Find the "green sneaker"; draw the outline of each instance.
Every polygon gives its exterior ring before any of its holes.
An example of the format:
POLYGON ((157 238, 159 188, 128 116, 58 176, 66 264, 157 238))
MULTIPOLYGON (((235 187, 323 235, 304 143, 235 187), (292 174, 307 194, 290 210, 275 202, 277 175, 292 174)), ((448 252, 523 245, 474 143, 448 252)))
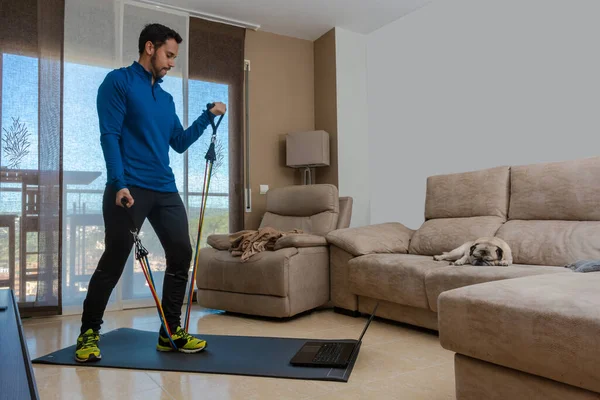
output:
MULTIPOLYGON (((172 336, 173 341, 177 347, 177 351, 185 353, 196 353, 202 351, 207 345, 206 341, 195 337, 184 331, 181 327, 177 327, 177 329, 172 336)), ((171 342, 168 337, 159 334, 157 349, 159 351, 171 351, 175 350, 172 346, 171 342)))
POLYGON ((101 359, 100 350, 98 346, 98 341, 100 340, 100 336, 98 332, 93 331, 92 329, 88 329, 87 331, 82 334, 80 334, 77 340, 77 343, 75 355, 75 360, 78 362, 82 362, 97 361, 101 359))

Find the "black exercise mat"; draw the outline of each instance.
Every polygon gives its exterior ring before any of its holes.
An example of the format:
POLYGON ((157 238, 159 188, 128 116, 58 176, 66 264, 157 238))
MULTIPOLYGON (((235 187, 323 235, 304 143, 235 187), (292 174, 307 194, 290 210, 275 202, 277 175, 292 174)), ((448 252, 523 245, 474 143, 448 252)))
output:
POLYGON ((226 374, 269 377, 347 382, 359 352, 358 350, 347 368, 317 368, 293 366, 289 362, 307 339, 216 335, 194 335, 207 341, 207 347, 201 352, 194 354, 186 354, 178 352, 160 352, 156 350, 157 331, 144 331, 127 328, 121 328, 102 334, 99 345, 103 358, 97 362, 79 363, 74 360, 75 345, 57 351, 33 360, 32 363, 62 365, 168 371, 226 374))

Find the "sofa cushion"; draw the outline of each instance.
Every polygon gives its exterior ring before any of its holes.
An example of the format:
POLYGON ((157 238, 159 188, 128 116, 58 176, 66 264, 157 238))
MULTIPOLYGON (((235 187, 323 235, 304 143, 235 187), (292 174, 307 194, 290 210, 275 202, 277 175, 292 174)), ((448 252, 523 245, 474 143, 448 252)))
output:
POLYGON ((271 227, 285 231, 300 229, 307 233, 324 235, 337 228, 339 213, 339 198, 336 186, 329 184, 318 184, 314 185, 296 185, 273 189, 267 192, 266 211, 259 227, 271 227))
POLYGON ((337 214, 330 212, 324 212, 308 217, 285 216, 274 214, 269 212, 265 212, 259 228, 270 227, 283 231, 290 231, 295 229, 299 229, 306 233, 324 236, 331 231, 334 230, 337 222, 337 214))
POLYGON ((291 235, 287 235, 280 238, 275 242, 274 250, 278 250, 284 248, 290 247, 303 248, 310 247, 327 246, 328 242, 324 236, 315 235, 307 234, 293 234, 291 235))
POLYGON ((425 288, 425 275, 433 269, 444 267, 445 264, 434 261, 431 257, 405 254, 370 254, 351 259, 348 264, 348 270, 349 290, 356 294, 406 305, 429 309, 425 288))
POLYGON ((529 221, 513 220, 506 223, 499 229, 496 235, 506 241, 511 248, 514 263, 527 264, 562 266, 584 259, 600 259, 600 222, 594 221, 529 221))
POLYGON ((284 297, 288 295, 288 270, 290 262, 298 262, 303 260, 292 260, 298 253, 298 248, 286 248, 275 251, 266 251, 259 253, 242 263, 240 257, 234 257, 228 250, 222 251, 206 247, 200 250, 197 277, 198 288, 241 293, 270 295, 284 297))
POLYGON ((491 282, 460 288, 442 293, 439 298, 439 320, 440 344, 447 349, 468 356, 600 393, 600 369, 596 367, 600 354, 598 335, 600 331, 600 273, 583 273, 567 272, 560 274, 552 274, 491 282))
POLYGON ((600 157, 573 160, 511 167, 511 189, 509 219, 514 220, 559 220, 600 221, 600 208, 597 201, 600 197, 600 157))
POLYGON ((343 229, 338 229, 329 233, 326 238, 328 242, 338 247, 355 256, 377 253, 407 253, 411 237, 415 231, 397 222, 390 222, 343 229))
POLYGON ((473 217, 478 216, 495 216, 505 219, 507 218, 509 198, 509 166, 503 166, 476 171, 432 176, 427 178, 426 188, 425 219, 473 217))
MULTIPOLYGON (((566 273, 565 269, 552 266, 514 265, 503 267, 484 267, 467 265, 463 266, 453 266, 447 265, 447 268, 440 268, 430 271, 425 278, 425 283, 429 304, 432 311, 438 312, 437 302, 439 295, 445 291, 461 287, 492 281, 522 277, 534 275, 558 273, 566 273)), ((442 262, 439 263, 447 263, 446 261, 442 262)))
POLYGON ((424 223, 412 236, 409 246, 409 253, 414 254, 434 256, 458 247, 467 241, 474 240, 480 237, 487 236, 494 236, 504 221, 501 217, 486 216, 486 217, 454 218, 445 218, 429 220, 424 223))

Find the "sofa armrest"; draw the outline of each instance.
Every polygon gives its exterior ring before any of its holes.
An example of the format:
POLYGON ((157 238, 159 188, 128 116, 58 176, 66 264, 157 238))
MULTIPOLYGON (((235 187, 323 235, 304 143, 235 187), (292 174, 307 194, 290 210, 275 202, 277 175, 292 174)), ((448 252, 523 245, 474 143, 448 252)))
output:
POLYGON ((230 240, 230 236, 227 234, 212 234, 207 237, 207 244, 213 248, 219 250, 227 250, 229 249, 231 244, 230 240))
POLYGON ((228 234, 212 234, 207 237, 207 244, 217 250, 229 250, 232 242, 240 236, 247 233, 252 232, 251 230, 242 230, 237 232, 228 234))
POLYGON ((323 236, 316 235, 310 234, 294 234, 292 235, 287 235, 282 237, 276 241, 274 249, 277 250, 283 248, 292 247, 299 248, 304 247, 308 247, 327 246, 328 244, 327 239, 323 236))
POLYGON ((407 253, 411 237, 415 231, 398 222, 391 222, 364 226, 334 230, 326 236, 328 242, 338 247, 355 256, 377 253, 407 253))

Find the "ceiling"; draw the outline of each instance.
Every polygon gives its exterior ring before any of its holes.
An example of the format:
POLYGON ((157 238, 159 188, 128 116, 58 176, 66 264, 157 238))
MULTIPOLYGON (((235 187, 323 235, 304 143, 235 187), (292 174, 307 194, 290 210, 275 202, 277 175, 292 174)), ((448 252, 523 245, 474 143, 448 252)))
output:
POLYGON ((315 40, 335 26, 358 33, 367 34, 398 19, 403 16, 424 6, 434 0, 155 0, 156 2, 202 13, 211 14, 219 17, 236 20, 260 26, 259 30, 310 40, 315 40))

